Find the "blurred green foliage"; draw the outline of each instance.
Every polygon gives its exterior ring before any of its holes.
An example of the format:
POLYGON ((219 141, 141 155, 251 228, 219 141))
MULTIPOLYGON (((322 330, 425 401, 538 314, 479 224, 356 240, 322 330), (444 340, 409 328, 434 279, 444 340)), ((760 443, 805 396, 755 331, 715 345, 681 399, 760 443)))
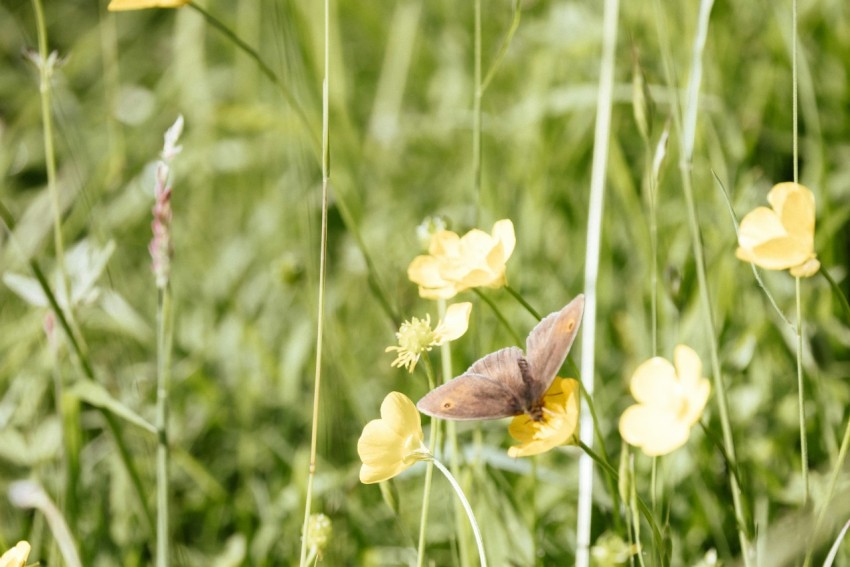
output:
MULTIPOLYGON (((208 1, 204 6, 258 50, 307 111, 306 126, 254 64, 192 9, 106 13, 106 2, 47 2, 48 47, 61 57, 52 85, 65 242, 116 243, 93 300, 74 309, 101 384, 120 402, 152 422, 155 393, 155 290, 148 257, 154 164, 167 127, 182 113, 187 123, 173 177, 175 348, 171 403, 173 462, 172 524, 178 565, 290 565, 298 555, 309 447, 316 326, 321 174, 313 141, 320 127, 323 32, 322 3, 290 0, 208 1)), ((421 251, 415 229, 426 216, 443 214, 458 232, 511 217, 517 230, 517 248, 508 265, 508 282, 542 313, 558 309, 581 290, 601 33, 601 3, 554 0, 523 1, 521 25, 483 101, 483 182, 479 197, 472 182, 472 2, 377 1, 332 3, 330 91, 331 193, 323 392, 314 509, 333 520, 333 535, 324 556, 327 565, 402 565, 415 558, 423 465, 392 481, 396 509, 388 508, 377 487, 358 484, 357 436, 389 390, 417 398, 427 390, 424 375, 391 368, 385 349, 402 319, 437 312, 405 277, 406 264, 421 251)), ((738 215, 764 203, 769 187, 792 176, 790 1, 715 2, 707 43, 693 175, 744 489, 765 566, 798 563, 811 532, 811 515, 801 512, 794 339, 756 285, 749 266, 734 259, 735 231, 713 171, 727 188, 738 215)), ((630 401, 626 383, 634 367, 650 356, 649 235, 643 186, 645 148, 631 109, 633 57, 638 56, 655 109, 651 126, 654 144, 687 78, 697 3, 661 1, 679 85, 665 85, 653 2, 622 2, 600 273, 595 404, 609 453, 619 452, 618 416, 630 401)), ((801 181, 815 191, 818 210, 817 253, 846 294, 850 205, 850 10, 845 0, 800 1, 799 22, 801 181)), ((570 565, 575 551, 577 452, 554 452, 539 458, 533 508, 530 461, 508 459, 502 423, 460 425, 466 485, 494 565, 531 565, 534 540, 543 565, 570 565)), ((66 347, 54 358, 44 336, 45 309, 29 305, 4 284, 0 296, 0 493, 18 478, 37 478, 61 505, 63 442, 58 406, 78 407, 67 391, 57 400, 54 375, 69 386, 81 378, 66 347)), ((54 268, 37 70, 25 55, 37 46, 32 4, 16 0, 0 1, 0 198, 19 223, 14 235, 0 232, 0 272, 31 276, 26 261, 32 257, 50 274, 54 268)), ((101 414, 81 404, 76 509, 68 518, 86 565, 148 565, 154 541, 101 414)), ((734 564, 738 548, 724 460, 712 440, 696 429, 687 446, 660 462, 662 508, 677 565, 697 564, 714 548, 724 563, 734 564)), ((848 414, 848 322, 824 279, 817 277, 803 282, 809 444, 814 502, 820 505, 848 414)), ((694 347, 708 364, 674 138, 669 146, 659 191, 660 354, 668 357, 680 341, 694 347)), ((35 545, 31 560, 59 563, 43 518, 0 503, 0 549, 26 537, 35 545)), ((455 371, 511 340, 485 304, 476 300, 470 332, 453 346, 455 371)), ((451 489, 437 477, 432 502, 427 555, 437 566, 454 564, 451 489)), ((484 1, 483 65, 487 69, 511 21, 512 1, 484 1)), ((153 505, 155 438, 141 428, 121 422, 153 505)), ((782 309, 793 319, 794 280, 782 272, 763 275, 782 309)), ((485 290, 523 334, 535 322, 506 292, 485 290)), ((596 482, 594 538, 614 527, 604 482, 596 482)), ((843 474, 829 512, 836 522, 850 515, 850 476, 843 474)), ((648 495, 649 459, 638 456, 638 491, 648 495)), ((706 428, 719 439, 719 424, 710 401, 706 428)), ((838 531, 824 532, 824 552, 838 531)))

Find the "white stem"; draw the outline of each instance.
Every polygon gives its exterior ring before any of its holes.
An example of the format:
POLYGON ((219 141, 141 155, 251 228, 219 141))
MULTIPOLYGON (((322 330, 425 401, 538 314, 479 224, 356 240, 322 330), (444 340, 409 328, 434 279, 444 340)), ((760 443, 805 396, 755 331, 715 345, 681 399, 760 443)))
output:
MULTIPOLYGON (((594 141, 585 263, 584 293, 585 297, 584 324, 581 359, 581 378, 589 396, 593 396, 594 386, 595 358, 596 287, 598 276, 604 192, 609 143, 614 69, 614 52, 616 47, 619 0, 606 0, 604 5, 603 40, 594 141)), ((579 461, 579 482, 576 567, 587 567, 589 563, 592 502, 593 461, 587 454, 582 454, 579 461)), ((581 439, 590 448, 593 444, 593 426, 592 417, 586 402, 582 401, 580 433, 581 439)))

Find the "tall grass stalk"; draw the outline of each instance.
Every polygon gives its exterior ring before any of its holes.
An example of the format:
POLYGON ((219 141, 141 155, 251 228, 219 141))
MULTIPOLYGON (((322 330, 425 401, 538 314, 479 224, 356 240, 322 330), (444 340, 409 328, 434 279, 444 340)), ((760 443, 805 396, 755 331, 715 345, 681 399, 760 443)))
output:
POLYGON ((305 510, 302 528, 302 536, 300 558, 301 567, 306 566, 308 545, 307 536, 311 512, 312 492, 316 466, 321 386, 323 333, 324 325, 324 307, 326 280, 327 246, 328 228, 328 204, 330 165, 329 142, 329 111, 330 37, 330 0, 324 0, 324 75, 322 87, 322 141, 321 158, 322 180, 322 201, 319 268, 315 370, 309 465, 305 501, 305 510))
MULTIPOLYGON (((594 137, 585 263, 584 292, 585 296, 584 329, 582 335, 581 379, 587 395, 592 397, 594 390, 596 311, 596 289, 598 277, 605 183, 611 122, 611 114, 619 6, 619 0, 606 0, 604 4, 602 53, 601 58, 596 120, 594 137)), ((579 480, 576 563, 577 567, 588 567, 590 560, 593 462, 586 451, 579 459, 579 480)), ((582 407, 580 429, 581 440, 589 449, 593 443, 593 422, 586 400, 582 407)))
MULTIPOLYGON (((708 288, 703 246, 692 186, 692 168, 700 87, 702 75, 702 56, 707 36, 713 0, 701 0, 696 33, 693 46, 690 75, 685 109, 681 115, 677 96, 672 98, 674 123, 680 139, 680 159, 679 163, 695 261, 706 336, 710 349, 713 383, 716 394, 726 456, 737 469, 737 461, 725 387, 720 366, 716 331, 710 294, 708 288)), ((745 565, 749 567, 752 563, 742 491, 735 474, 728 475, 732 497, 740 546, 745 565)), ((655 4, 662 54, 669 88, 675 89, 676 85, 671 59, 669 37, 662 21, 662 13, 658 0, 655 4)))
MULTIPOLYGON (((58 274, 59 297, 66 299, 68 324, 78 343, 85 349, 81 334, 74 320, 70 298, 70 288, 65 267, 60 198, 58 194, 52 108, 52 77, 58 55, 48 53, 48 39, 43 7, 41 0, 32 0, 38 39, 38 56, 31 58, 39 70, 39 88, 43 133, 43 141, 48 192, 51 206, 56 266, 58 274)), ((70 399, 66 402, 62 396, 62 376, 57 366, 55 374, 56 408, 62 430, 63 448, 61 462, 64 487, 59 501, 70 523, 76 525, 78 507, 77 502, 77 485, 80 474, 79 443, 74 441, 82 438, 81 427, 79 423, 80 405, 78 400, 70 399)), ((57 365, 60 358, 54 359, 57 365)))
POLYGON ((482 83, 482 12, 481 0, 474 0, 474 81, 475 89, 473 103, 472 164, 474 200, 475 204, 474 210, 476 215, 475 224, 479 225, 481 206, 481 163, 482 159, 481 138, 481 129, 482 111, 481 106, 483 94, 482 83))
POLYGON ((167 567, 170 563, 169 495, 169 448, 168 425, 168 401, 171 348, 171 326, 172 300, 169 285, 158 290, 157 329, 157 383, 156 412, 157 444, 156 464, 157 504, 157 529, 156 562, 157 567, 167 567))
MULTIPOLYGON (((798 405, 800 428, 800 437, 801 459, 803 490, 803 507, 807 504, 809 496, 808 463, 804 385, 804 379, 802 365, 802 318, 800 284, 800 276, 795 281, 797 322, 796 361, 798 388, 798 405)), ((799 183, 799 157, 798 90, 797 45, 798 12, 797 0, 792 0, 792 22, 791 45, 792 73, 792 145, 793 181, 795 185, 799 183)))

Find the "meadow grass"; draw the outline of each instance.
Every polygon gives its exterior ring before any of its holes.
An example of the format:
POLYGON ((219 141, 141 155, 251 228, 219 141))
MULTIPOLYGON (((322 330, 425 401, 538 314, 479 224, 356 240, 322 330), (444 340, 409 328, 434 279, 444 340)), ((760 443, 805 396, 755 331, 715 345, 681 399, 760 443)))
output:
MULTIPOLYGON (((559 1, 387 2, 208 1, 192 7, 112 13, 101 3, 45 2, 0 2, 0 273, 0 553, 24 538, 33 545, 29 563, 63 564, 71 552, 44 509, 12 498, 20 480, 36 481, 66 523, 82 565, 149 565, 157 558, 158 477, 167 476, 167 559, 174 565, 296 565, 311 553, 301 537, 311 513, 323 513, 332 524, 320 561, 332 565, 478 565, 469 519, 447 480, 422 462, 380 486, 359 483, 358 437, 391 390, 417 400, 430 389, 426 366, 439 384, 486 354, 521 341, 539 319, 588 289, 589 239, 599 229, 594 326, 587 323, 561 375, 595 380, 589 397, 596 419, 583 422, 583 439, 596 458, 588 518, 591 565, 607 565, 638 536, 643 554, 621 557, 636 565, 765 565, 822 564, 850 514, 846 453, 850 439, 847 284, 850 165, 850 10, 844 0, 710 3, 684 2, 619 2, 610 95, 602 88, 603 4, 559 1), (516 248, 507 263, 508 288, 466 290, 453 300, 474 302, 466 335, 424 355, 414 373, 389 366, 400 323, 413 317, 442 316, 436 302, 420 298, 406 268, 424 249, 416 227, 434 215, 460 234, 509 217, 516 230, 516 248), (707 408, 683 448, 654 459, 622 444, 617 421, 630 404, 629 379, 639 365, 656 354, 669 359, 680 342, 696 350, 713 385, 707 408), (735 258, 737 220, 765 201, 773 184, 796 179, 814 191, 817 208, 815 247, 825 275, 797 280, 785 272, 759 271, 769 298, 747 264, 735 258), (156 168, 164 133, 180 114, 185 118, 181 152, 171 165, 174 254, 170 285, 173 328, 164 327, 149 251, 156 168), (607 161, 594 173, 597 112, 611 104, 607 161), (158 379, 167 376, 168 471, 163 467, 165 399, 157 406, 158 379), (596 222, 590 212, 593 179, 605 194, 596 222), (72 253, 85 240, 89 255, 72 253)), ((505 423, 485 421, 444 426, 433 454, 450 468, 477 519, 489 565, 573 565, 579 554, 579 447, 567 446, 531 458, 508 458, 505 423)), ((850 565, 850 547, 839 543, 833 565, 850 565)))

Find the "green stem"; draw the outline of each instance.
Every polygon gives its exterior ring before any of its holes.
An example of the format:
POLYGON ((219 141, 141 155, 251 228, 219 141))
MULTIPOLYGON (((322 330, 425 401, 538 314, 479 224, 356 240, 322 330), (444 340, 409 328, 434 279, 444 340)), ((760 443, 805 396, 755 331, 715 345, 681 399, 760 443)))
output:
POLYGON ((524 344, 520 336, 513 328, 492 300, 477 288, 472 288, 472 291, 488 305, 492 310, 501 323, 511 335, 516 344, 520 346, 524 344))
POLYGON ((806 428, 806 420, 804 386, 804 380, 802 364, 802 350, 803 346, 802 329, 801 287, 801 277, 795 277, 796 299, 797 327, 796 356, 796 362, 798 393, 798 405, 800 436, 801 459, 803 490, 803 507, 808 503, 809 493, 808 468, 808 454, 806 428))
MULTIPOLYGON (((729 459, 737 464, 734 442, 724 381, 721 372, 716 331, 710 294, 708 288, 704 254, 693 191, 691 174, 699 94, 702 72, 702 55, 706 41, 713 0, 701 0, 697 25, 697 34, 694 40, 687 103, 683 119, 680 113, 678 99, 673 97, 674 110, 673 115, 676 128, 680 135, 681 153, 680 168, 698 280, 702 315, 710 350, 713 384, 719 411, 725 449, 729 459)), ((747 567, 751 565, 751 555, 749 538, 747 534, 743 497, 736 476, 730 475, 729 480, 742 556, 747 567)), ((655 6, 667 81, 672 89, 675 84, 666 28, 661 22, 662 11, 657 0, 655 6)))
POLYGON ((478 549, 480 563, 481 567, 486 567, 487 563, 481 535, 479 527, 475 519, 473 512, 469 503, 456 479, 442 463, 435 459, 430 460, 444 475, 454 489, 471 525, 478 549))
POLYGON ((273 83, 278 87, 285 99, 297 114, 309 136, 314 150, 321 155, 324 151, 324 145, 320 154, 320 143, 306 114, 289 88, 265 62, 257 52, 223 23, 195 2, 189 2, 189 6, 197 11, 207 22, 224 35, 255 62, 262 73, 273 83))
MULTIPOLYGON (((586 407, 589 411, 591 417, 594 435, 603 459, 610 465, 611 460, 605 446, 604 438, 599 427, 598 417, 591 397, 580 380, 578 380, 581 393, 584 399, 586 407)), ((610 477, 606 477, 607 486, 613 502, 613 514, 615 529, 620 533, 623 528, 622 520, 620 516, 621 504, 620 495, 617 485, 610 477)))
POLYGON ((51 86, 53 66, 54 64, 48 52, 48 46, 47 33, 41 0, 32 0, 35 15, 39 47, 38 65, 40 76, 40 94, 42 119, 44 127, 43 132, 43 139, 48 187, 52 207, 54 230, 54 242, 57 261, 61 275, 60 280, 65 289, 60 289, 60 293, 64 293, 63 297, 69 297, 67 277, 64 268, 64 247, 61 226, 61 211, 56 180, 56 160, 53 139, 52 102, 52 91, 51 86))
MULTIPOLYGON (((432 460, 427 461, 423 492, 422 507, 420 519, 420 528, 417 552, 417 567, 423 567, 425 554, 425 544, 429 512, 430 494, 431 490, 434 464, 432 460)), ((432 417, 429 441, 429 451, 431 455, 435 454, 436 448, 439 444, 440 430, 439 428, 440 420, 432 417)), ((429 389, 435 388, 435 381, 432 368, 426 353, 424 360, 424 365, 428 380, 429 389)))
POLYGON ((518 301, 533 317, 539 321, 543 318, 538 311, 533 308, 518 292, 508 285, 505 285, 504 287, 506 291, 518 301))
POLYGON ((847 319, 846 323, 850 323, 850 304, 841 289, 825 268, 821 266, 820 272, 828 282, 831 287, 834 294, 838 296, 840 304, 844 312, 844 314, 847 319))
POLYGON ((530 491, 531 513, 532 516, 531 521, 532 555, 533 566, 538 564, 538 525, 537 502, 538 468, 538 461, 534 454, 531 458, 531 487, 530 491))
MULTIPOLYGON (((457 439, 456 423, 448 420, 447 425, 448 442, 450 449, 450 466, 455 476, 460 476, 460 454, 457 439)), ((455 515, 461 565, 466 566, 469 562, 469 547, 467 539, 467 533, 464 529, 462 521, 463 510, 455 503, 455 515)), ((446 342, 441 345, 441 367, 444 383, 452 379, 451 349, 450 342, 446 342)), ((440 321, 445 318, 446 308, 446 302, 443 298, 437 302, 440 321)))
POLYGON ((505 36, 494 60, 481 84, 480 90, 483 95, 495 75, 512 41, 513 37, 519 26, 521 18, 521 8, 522 0, 514 0, 514 10, 512 20, 509 28, 505 36))
POLYGON ((157 530, 156 563, 157 567, 167 567, 170 563, 169 497, 169 450, 168 427, 168 400, 171 353, 171 294, 168 285, 158 290, 157 333, 157 381, 156 416, 157 439, 158 439, 156 464, 157 506, 157 530))
POLYGON ((307 536, 311 511, 313 485, 316 467, 321 388, 323 332, 327 258, 329 184, 330 166, 329 141, 329 50, 329 32, 330 11, 329 0, 324 0, 324 76, 322 88, 322 147, 321 151, 322 179, 322 201, 319 267, 315 370, 311 431, 310 456, 305 501, 305 509, 303 521, 300 560, 300 567, 306 567, 308 546, 307 536))
MULTIPOLYGON (((796 327, 785 315, 779 307, 774 298, 761 277, 761 275, 755 264, 751 263, 752 272, 759 286, 770 302, 773 308, 782 320, 796 333, 796 327)), ((736 234, 736 239, 739 234, 739 222, 737 216, 734 211, 727 189, 718 176, 716 172, 712 170, 712 173, 724 197, 728 210, 733 221, 733 227, 736 234)))
MULTIPOLYGON (((609 462, 601 457, 582 441, 578 441, 578 446, 606 472, 615 485, 619 482, 619 473, 611 466, 609 462)), ((638 507, 652 530, 657 543, 662 541, 661 534, 650 509, 640 497, 637 497, 637 501, 638 507)))

